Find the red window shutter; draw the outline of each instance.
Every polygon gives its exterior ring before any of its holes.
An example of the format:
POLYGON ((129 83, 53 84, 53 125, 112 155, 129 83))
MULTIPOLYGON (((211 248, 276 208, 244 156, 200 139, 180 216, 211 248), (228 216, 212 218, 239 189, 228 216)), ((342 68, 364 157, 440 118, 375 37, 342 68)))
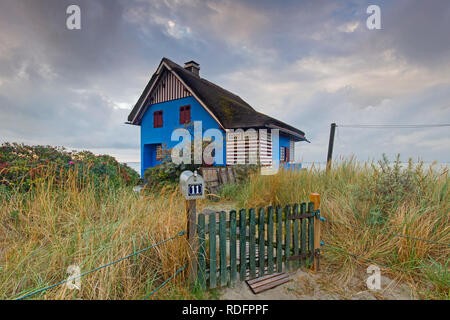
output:
POLYGON ((191 122, 190 109, 190 105, 186 105, 188 106, 184 106, 180 107, 180 124, 184 124, 189 123, 191 122))
POLYGON ((191 121, 191 119, 190 106, 186 106, 185 109, 185 123, 190 123, 191 121))
POLYGON ((290 151, 288 147, 286 147, 285 150, 286 158, 286 162, 290 162, 290 151))
POLYGON ((153 114, 153 122, 154 128, 162 127, 163 125, 163 115, 162 111, 155 111, 153 114))
POLYGON ((180 124, 184 124, 185 123, 184 118, 185 115, 184 111, 185 107, 180 107, 180 124))

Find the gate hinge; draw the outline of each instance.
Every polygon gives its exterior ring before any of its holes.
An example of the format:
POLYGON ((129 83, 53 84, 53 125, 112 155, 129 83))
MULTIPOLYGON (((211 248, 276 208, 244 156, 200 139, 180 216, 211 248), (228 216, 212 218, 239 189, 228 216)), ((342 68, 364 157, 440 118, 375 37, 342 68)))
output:
POLYGON ((320 258, 320 249, 318 248, 316 248, 314 254, 314 255, 316 258, 320 258))
POLYGON ((319 220, 320 218, 320 209, 317 209, 315 213, 315 215, 319 220))

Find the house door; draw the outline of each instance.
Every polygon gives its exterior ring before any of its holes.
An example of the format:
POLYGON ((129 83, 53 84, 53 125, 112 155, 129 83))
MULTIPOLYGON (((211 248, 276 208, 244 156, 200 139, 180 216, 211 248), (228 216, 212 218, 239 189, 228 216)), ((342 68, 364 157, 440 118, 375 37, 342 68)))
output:
POLYGON ((143 171, 149 167, 153 167, 162 162, 162 148, 161 144, 145 144, 144 146, 142 164, 143 162, 143 171))

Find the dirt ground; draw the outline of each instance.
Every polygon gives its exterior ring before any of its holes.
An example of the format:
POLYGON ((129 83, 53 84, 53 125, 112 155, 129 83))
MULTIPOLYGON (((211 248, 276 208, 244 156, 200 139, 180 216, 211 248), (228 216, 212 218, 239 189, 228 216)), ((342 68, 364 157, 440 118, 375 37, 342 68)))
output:
POLYGON ((401 285, 395 281, 383 276, 381 278, 381 290, 373 291, 367 289, 366 280, 368 275, 363 273, 354 277, 344 286, 330 276, 326 278, 320 273, 315 274, 308 270, 299 269, 295 272, 290 274, 291 281, 261 293, 254 295, 245 282, 239 282, 233 287, 222 289, 220 293, 220 299, 225 300, 303 300, 335 300, 339 299, 356 300, 406 300, 417 299, 413 294, 411 289, 405 284, 401 285))

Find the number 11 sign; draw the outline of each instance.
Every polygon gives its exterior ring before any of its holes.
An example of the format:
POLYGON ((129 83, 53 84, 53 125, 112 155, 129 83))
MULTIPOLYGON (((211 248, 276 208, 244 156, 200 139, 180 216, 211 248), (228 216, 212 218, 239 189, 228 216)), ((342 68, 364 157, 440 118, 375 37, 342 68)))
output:
POLYGON ((188 187, 188 195, 191 196, 195 196, 202 195, 203 192, 202 187, 203 187, 202 184, 189 184, 188 187))

